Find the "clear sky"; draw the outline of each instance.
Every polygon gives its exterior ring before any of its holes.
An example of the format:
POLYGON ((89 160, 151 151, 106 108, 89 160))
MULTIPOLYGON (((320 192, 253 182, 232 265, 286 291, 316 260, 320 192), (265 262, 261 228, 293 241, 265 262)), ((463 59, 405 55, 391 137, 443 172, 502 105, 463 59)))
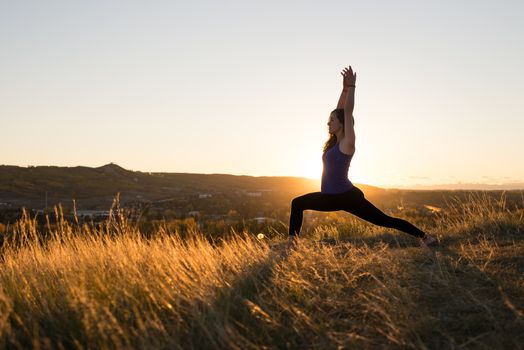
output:
POLYGON ((348 174, 351 181, 385 187, 464 182, 487 183, 524 182, 524 1, 441 0, 437 1, 133 1, 30 1, 0 0, 0 120, 2 147, 0 164, 18 165, 99 166, 112 162, 130 170, 250 175, 320 177, 322 147, 327 138, 328 113, 335 108, 342 86, 341 69, 350 64, 357 73, 355 117, 356 149, 348 174))

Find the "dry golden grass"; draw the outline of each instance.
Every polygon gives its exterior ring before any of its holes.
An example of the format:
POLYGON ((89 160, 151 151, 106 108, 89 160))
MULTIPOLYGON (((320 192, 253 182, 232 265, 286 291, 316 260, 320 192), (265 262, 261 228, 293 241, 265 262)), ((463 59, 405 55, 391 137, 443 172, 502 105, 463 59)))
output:
POLYGON ((258 240, 255 233, 233 233, 226 240, 214 241, 197 232, 185 237, 161 228, 150 239, 143 238, 134 226, 119 214, 98 227, 66 223, 57 208, 58 225, 41 228, 26 214, 6 235, 0 255, 0 348, 81 349, 219 349, 310 348, 314 349, 409 348, 447 349, 478 348, 522 348, 524 341, 524 211, 507 211, 503 199, 495 202, 486 196, 472 198, 467 203, 453 203, 440 213, 432 227, 419 226, 439 236, 442 245, 431 249, 419 247, 415 239, 401 232, 374 226, 355 218, 351 227, 320 226, 308 237, 304 237, 296 251, 281 255, 282 239, 258 240))

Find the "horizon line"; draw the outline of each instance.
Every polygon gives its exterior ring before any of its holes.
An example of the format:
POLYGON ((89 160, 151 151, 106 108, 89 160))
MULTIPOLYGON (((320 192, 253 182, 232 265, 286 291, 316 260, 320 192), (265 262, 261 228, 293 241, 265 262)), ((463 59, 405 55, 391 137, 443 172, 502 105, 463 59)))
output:
MULTIPOLYGON (((361 185, 372 186, 387 190, 524 190, 524 180, 518 182, 494 183, 464 182, 450 183, 419 184, 405 185, 378 185, 363 183, 358 183, 361 185)), ((91 166, 79 165, 71 166, 49 165, 31 165, 23 166, 17 165, 1 164, 0 166, 11 166, 23 168, 38 167, 61 167, 65 168, 72 167, 79 167, 98 168, 113 165, 117 166, 129 171, 145 173, 167 173, 205 175, 224 175, 239 176, 262 177, 281 177, 302 178, 307 180, 320 182, 321 178, 313 178, 305 176, 287 175, 255 175, 243 174, 221 173, 216 172, 210 173, 184 172, 154 171, 147 171, 127 169, 114 162, 111 162, 100 166, 91 166)), ((353 183, 357 183, 356 182, 349 180, 353 183)))

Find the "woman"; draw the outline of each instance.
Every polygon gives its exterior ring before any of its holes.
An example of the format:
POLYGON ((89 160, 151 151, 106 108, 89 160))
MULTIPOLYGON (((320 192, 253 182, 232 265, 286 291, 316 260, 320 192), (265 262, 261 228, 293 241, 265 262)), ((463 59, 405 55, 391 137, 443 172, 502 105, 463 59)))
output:
POLYGON ((342 70, 343 82, 343 90, 339 99, 337 109, 331 112, 328 123, 330 136, 324 147, 323 159, 323 169, 320 192, 313 192, 294 198, 291 203, 288 248, 292 248, 296 246, 303 218, 303 210, 330 211, 343 210, 379 226, 397 229, 419 238, 421 245, 428 246, 437 242, 432 235, 427 234, 412 224, 402 219, 389 216, 384 213, 367 200, 361 190, 352 184, 347 175, 350 163, 355 151, 355 138, 353 112, 356 75, 350 66, 342 70))

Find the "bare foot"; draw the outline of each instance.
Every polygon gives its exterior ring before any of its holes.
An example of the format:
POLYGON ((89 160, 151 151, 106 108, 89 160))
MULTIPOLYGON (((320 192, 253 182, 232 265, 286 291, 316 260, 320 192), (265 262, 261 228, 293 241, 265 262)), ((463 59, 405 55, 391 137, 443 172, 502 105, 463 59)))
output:
POLYGON ((428 247, 434 245, 436 245, 438 242, 436 238, 433 235, 427 234, 422 238, 421 239, 421 243, 420 241, 421 246, 425 246, 428 247))
POLYGON ((293 250, 297 248, 298 248, 299 243, 299 239, 298 236, 294 235, 289 235, 288 238, 287 246, 287 250, 293 250))

